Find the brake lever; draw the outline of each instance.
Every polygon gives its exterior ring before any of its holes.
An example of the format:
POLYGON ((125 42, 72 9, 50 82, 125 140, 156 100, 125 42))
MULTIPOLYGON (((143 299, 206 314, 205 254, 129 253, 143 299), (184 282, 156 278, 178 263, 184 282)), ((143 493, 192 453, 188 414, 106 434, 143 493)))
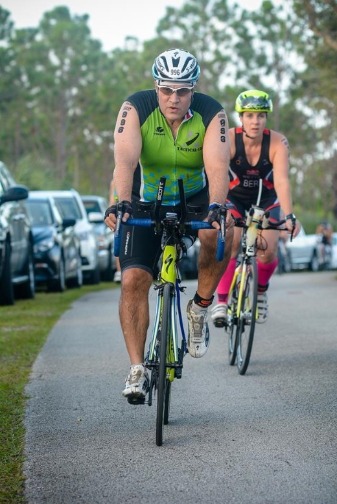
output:
POLYGON ((269 222, 269 218, 270 212, 266 212, 263 216, 262 221, 262 229, 266 229, 268 228, 270 224, 269 222))
POLYGON ((119 257, 120 249, 120 244, 121 240, 120 235, 120 228, 122 220, 122 210, 118 210, 117 213, 116 225, 114 233, 114 255, 117 257, 119 257))
POLYGON ((224 242, 226 235, 226 224, 227 214, 227 210, 225 207, 220 213, 220 230, 222 239, 224 242))

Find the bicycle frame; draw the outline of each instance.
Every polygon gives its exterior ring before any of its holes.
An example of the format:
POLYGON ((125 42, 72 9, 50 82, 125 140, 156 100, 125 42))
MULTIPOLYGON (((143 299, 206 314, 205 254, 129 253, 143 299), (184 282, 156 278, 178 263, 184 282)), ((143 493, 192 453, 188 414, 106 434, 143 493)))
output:
MULTIPOLYGON (((177 326, 177 314, 180 322, 182 320, 180 302, 180 290, 184 288, 179 286, 180 279, 178 271, 178 251, 176 245, 170 245, 166 244, 162 253, 162 264, 159 276, 159 282, 154 288, 159 291, 157 297, 154 324, 148 352, 145 363, 150 370, 156 357, 155 353, 156 351, 157 337, 160 327, 163 309, 163 288, 165 284, 170 284, 172 300, 170 314, 170 339, 168 347, 169 351, 167 369, 167 378, 172 382, 175 376, 175 368, 182 366, 182 362, 179 362, 179 334, 177 326)), ((183 357, 186 350, 186 339, 184 330, 181 324, 180 329, 182 340, 181 347, 183 350, 183 357)))

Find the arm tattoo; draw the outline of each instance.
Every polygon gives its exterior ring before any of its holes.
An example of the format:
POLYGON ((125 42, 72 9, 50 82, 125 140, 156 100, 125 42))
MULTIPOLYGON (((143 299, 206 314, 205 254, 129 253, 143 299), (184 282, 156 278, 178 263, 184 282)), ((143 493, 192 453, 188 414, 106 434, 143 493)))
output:
POLYGON ((128 112, 129 111, 131 110, 131 104, 128 102, 126 102, 123 107, 122 109, 122 113, 120 123, 118 129, 118 133, 123 133, 126 120, 128 112))
POLYGON ((286 137, 283 137, 281 140, 281 141, 287 148, 289 151, 289 145, 288 141, 286 137))
POLYGON ((226 114, 224 113, 219 113, 218 116, 220 120, 220 141, 224 143, 225 141, 226 143, 226 114))

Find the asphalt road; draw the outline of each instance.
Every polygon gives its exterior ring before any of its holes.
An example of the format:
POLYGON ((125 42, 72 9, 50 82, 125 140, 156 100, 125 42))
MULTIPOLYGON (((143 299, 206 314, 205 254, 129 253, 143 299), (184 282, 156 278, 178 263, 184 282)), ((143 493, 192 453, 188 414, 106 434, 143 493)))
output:
MULTIPOLYGON (((129 405, 121 394, 129 364, 118 320, 118 289, 88 295, 77 301, 55 326, 35 363, 27 389, 28 401, 26 415, 26 495, 28 504, 102 504, 155 504, 205 504, 337 504, 337 281, 336 272, 296 273, 273 277, 269 294, 270 316, 266 324, 258 325, 251 363, 245 376, 240 376, 227 362, 227 341, 221 329, 211 328, 211 347, 202 359, 185 358, 182 380, 173 383, 170 423, 165 430, 163 447, 155 445, 155 407, 129 405)), ((196 283, 189 281, 185 304, 195 291, 196 283)))

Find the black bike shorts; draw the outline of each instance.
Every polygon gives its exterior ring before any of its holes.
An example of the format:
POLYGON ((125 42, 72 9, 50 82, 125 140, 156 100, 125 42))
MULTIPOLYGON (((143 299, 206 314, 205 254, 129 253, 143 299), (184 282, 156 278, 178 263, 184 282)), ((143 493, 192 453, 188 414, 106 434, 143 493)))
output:
MULTIPOLYGON (((149 228, 136 226, 129 226, 126 224, 121 224, 120 266, 122 271, 131 268, 139 268, 148 271, 156 279, 158 272, 158 263, 161 253, 161 236, 155 233, 153 228, 149 228)), ((208 189, 207 187, 195 195, 187 199, 187 216, 186 220, 202 220, 207 216, 209 203, 208 189)), ((153 218, 153 204, 140 202, 140 200, 132 200, 133 212, 132 218, 153 218)), ((167 212, 176 212, 179 217, 180 205, 175 206, 162 206, 160 210, 160 216, 163 218, 167 212)), ((197 237, 197 231, 188 234, 197 237)))
MULTIPOLYGON (((244 218, 246 214, 249 210, 251 206, 256 204, 256 201, 245 201, 243 202, 235 198, 230 195, 227 196, 226 204, 228 209, 231 213, 234 218, 244 218)), ((270 222, 276 222, 280 220, 281 209, 278 200, 275 201, 275 198, 265 198, 261 200, 259 207, 270 213, 270 222)))

